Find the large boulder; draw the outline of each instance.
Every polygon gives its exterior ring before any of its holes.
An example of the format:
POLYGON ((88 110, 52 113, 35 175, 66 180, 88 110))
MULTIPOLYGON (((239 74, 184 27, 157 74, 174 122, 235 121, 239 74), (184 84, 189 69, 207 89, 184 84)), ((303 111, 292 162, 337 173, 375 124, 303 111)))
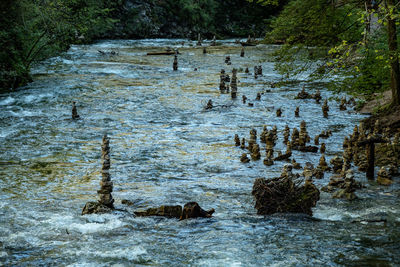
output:
POLYGON ((268 215, 276 213, 304 213, 312 216, 312 207, 314 207, 319 199, 320 193, 317 187, 310 182, 306 182, 305 184, 300 186, 293 182, 293 180, 289 177, 279 177, 277 178, 269 179, 259 178, 255 180, 253 187, 252 194, 255 198, 256 202, 255 207, 257 210, 257 214, 262 215, 268 215))
POLYGON ((82 211, 82 215, 91 214, 99 214, 108 213, 112 212, 113 209, 99 202, 87 202, 84 207, 82 211))

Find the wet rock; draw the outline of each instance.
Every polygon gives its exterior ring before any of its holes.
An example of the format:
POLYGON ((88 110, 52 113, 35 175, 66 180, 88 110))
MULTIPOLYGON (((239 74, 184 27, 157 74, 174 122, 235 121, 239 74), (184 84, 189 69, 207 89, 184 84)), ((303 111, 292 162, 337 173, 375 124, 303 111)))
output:
POLYGON ((301 146, 297 147, 297 150, 303 152, 309 152, 314 153, 318 152, 318 147, 309 145, 305 146, 301 146))
POLYGON ((312 177, 315 177, 317 179, 322 179, 324 176, 324 172, 323 170, 319 168, 314 168, 316 169, 313 169, 312 177))
POLYGON ((243 47, 241 50, 240 57, 244 57, 245 52, 243 47))
POLYGON ((84 207, 82 211, 82 215, 91 214, 100 214, 109 213, 113 211, 113 209, 98 202, 87 202, 84 207))
POLYGON ((313 169, 314 169, 312 164, 310 162, 306 162, 305 166, 304 166, 302 175, 304 176, 306 180, 310 180, 313 176, 313 169))
POLYGON ((174 57, 173 66, 173 70, 176 71, 178 70, 178 58, 176 54, 174 57))
POLYGON ((281 108, 278 108, 276 112, 276 116, 279 117, 281 117, 282 113, 282 112, 281 108))
POLYGON ((275 163, 274 162, 272 158, 271 155, 267 155, 267 157, 263 160, 263 164, 267 166, 271 166, 275 163))
POLYGON ((246 67, 245 72, 247 74, 249 74, 249 70, 248 67, 246 67))
POLYGON ((243 104, 245 104, 247 99, 248 98, 244 95, 242 95, 242 100, 243 104))
POLYGON ((77 120, 75 119, 80 119, 80 117, 77 112, 76 103, 74 100, 72 103, 72 119, 77 120))
POLYGON ((134 202, 126 199, 122 199, 121 202, 121 204, 129 206, 133 206, 134 204, 134 202))
POLYGON ((249 102, 248 105, 249 107, 253 107, 254 105, 254 104, 249 102))
POLYGON ((304 213, 312 216, 312 207, 315 207, 320 195, 318 188, 313 183, 307 183, 301 186, 297 185, 290 177, 282 176, 281 177, 270 179, 259 178, 255 180, 253 187, 252 194, 256 201, 255 207, 257 210, 257 214, 262 215, 268 215, 276 213, 304 213))
POLYGON ((191 218, 210 218, 215 211, 216 210, 212 209, 208 211, 206 211, 200 207, 198 203, 194 202, 190 202, 185 204, 181 215, 180 220, 183 220, 191 218))
POLYGON ((256 100, 259 101, 261 100, 261 93, 257 93, 256 100))
POLYGON ((248 158, 246 153, 243 153, 240 159, 240 160, 242 163, 246 163, 250 162, 250 159, 248 158))
POLYGON ((332 137, 332 133, 329 129, 328 131, 323 131, 319 134, 319 138, 325 138, 325 139, 330 137, 331 135, 332 137))
POLYGON ((207 50, 205 46, 203 49, 203 54, 207 54, 207 50))
POLYGON ((237 135, 239 134, 235 134, 234 138, 235 144, 235 146, 240 146, 241 145, 239 136, 237 135))
POLYGON ((385 167, 381 167, 377 174, 377 183, 381 185, 391 185, 393 183, 392 178, 389 174, 385 167))
POLYGON ((143 211, 135 211, 134 213, 135 215, 140 217, 155 216, 159 216, 171 218, 180 218, 182 214, 182 206, 178 205, 171 206, 165 205, 155 208, 148 208, 147 210, 143 211))

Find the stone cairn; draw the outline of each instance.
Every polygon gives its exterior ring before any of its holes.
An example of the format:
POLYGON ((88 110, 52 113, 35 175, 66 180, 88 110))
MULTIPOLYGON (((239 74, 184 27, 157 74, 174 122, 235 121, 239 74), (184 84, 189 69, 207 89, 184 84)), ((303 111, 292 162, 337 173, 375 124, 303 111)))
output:
POLYGON ((290 129, 287 124, 286 126, 285 124, 285 130, 284 128, 283 136, 284 138, 283 143, 286 144, 289 142, 290 134, 290 129))
POLYGON ((206 47, 203 47, 203 54, 207 54, 207 50, 206 47))
POLYGON ((234 99, 237 97, 237 69, 233 68, 232 73, 231 86, 230 84, 231 90, 231 98, 234 99))
POLYGON ((326 144, 325 143, 321 143, 320 149, 320 153, 323 154, 326 152, 326 144))
POLYGON ((242 141, 240 147, 241 149, 245 149, 246 148, 245 145, 245 138, 242 138, 242 141))
POLYGON ((211 42, 211 46, 216 46, 216 37, 214 34, 212 41, 211 42))
POLYGON ((299 140, 299 146, 302 147, 306 146, 306 145, 310 140, 310 136, 308 134, 306 127, 306 122, 304 121, 302 121, 300 125, 299 140))
POLYGON ((250 159, 248 158, 246 153, 243 153, 240 159, 240 160, 242 163, 246 163, 250 162, 250 159))
POLYGON ((281 117, 282 113, 282 112, 281 108, 278 108, 276 112, 276 116, 279 117, 281 117))
POLYGON ((342 158, 338 156, 333 157, 330 161, 331 166, 332 164, 332 169, 334 173, 341 173, 343 167, 343 163, 344 163, 342 158))
POLYGON ((307 99, 311 97, 309 93, 305 91, 305 86, 303 86, 301 91, 298 94, 296 98, 297 99, 307 99))
POLYGON ((258 92, 256 97, 256 101, 260 101, 261 99, 261 94, 262 93, 258 92))
POLYGON ((225 83, 228 82, 230 82, 230 78, 229 75, 225 74, 225 70, 223 69, 221 69, 220 76, 220 92, 223 93, 228 93, 229 91, 229 84, 227 87, 225 83))
POLYGON ((246 104, 247 98, 245 95, 242 95, 242 100, 243 104, 246 104))
POLYGON ((113 190, 113 184, 111 180, 110 172, 109 172, 111 164, 110 161, 110 154, 109 139, 106 134, 105 134, 102 140, 102 157, 101 155, 102 161, 102 179, 100 183, 100 190, 97 191, 99 198, 98 202, 87 202, 85 206, 82 211, 82 215, 86 214, 99 213, 104 213, 109 212, 114 209, 113 202, 114 204, 114 200, 111 194, 113 190))
POLYGON ((315 145, 319 145, 319 135, 316 135, 314 139, 314 143, 315 145))
POLYGON ((346 105, 347 102, 345 97, 343 98, 341 98, 341 102, 339 107, 341 111, 343 111, 347 110, 346 105))
POLYGON ((265 124, 263 127, 263 130, 260 135, 260 142, 262 143, 266 143, 266 136, 268 132, 267 126, 265 124))
POLYGON ((205 109, 208 110, 213 108, 213 103, 211 99, 208 100, 210 101, 208 101, 206 106, 205 109))
POLYGON ((295 117, 299 117, 299 107, 296 107, 295 112, 295 117))
POLYGON ((202 44, 201 34, 199 33, 198 32, 198 37, 197 46, 201 46, 202 44))
POLYGON ((77 112, 76 103, 74 100, 72 103, 72 119, 77 120, 75 119, 80 119, 80 117, 77 112))
POLYGON ((266 146, 266 157, 270 159, 272 159, 273 158, 275 142, 274 135, 272 131, 270 131, 266 134, 265 138, 266 146))
POLYGON ((319 165, 316 167, 322 170, 323 171, 329 171, 330 169, 330 168, 327 163, 325 158, 324 154, 322 154, 319 161, 319 165))
POLYGON ((234 138, 235 144, 235 146, 240 146, 241 144, 240 139, 238 134, 235 134, 234 138))
POLYGON ((111 194, 111 193, 113 189, 113 183, 111 182, 111 178, 109 170, 111 165, 110 162, 110 152, 109 139, 106 134, 103 136, 102 145, 102 161, 103 159, 102 168, 102 179, 100 183, 101 187, 99 191, 98 190, 99 198, 99 202, 104 205, 108 207, 113 208, 114 199, 113 198, 111 194))
POLYGON ((261 158, 260 149, 259 145, 256 143, 252 145, 251 158, 254 160, 259 160, 261 158))
POLYGON ((178 70, 178 58, 176 54, 175 53, 173 64, 173 70, 176 71, 178 70))
POLYGON ((240 57, 244 57, 245 53, 244 48, 242 47, 240 55, 240 57))
POLYGON ((333 193, 332 197, 335 198, 340 198, 349 200, 353 200, 357 198, 356 194, 355 193, 356 189, 360 189, 361 188, 361 184, 359 182, 355 181, 353 171, 350 169, 346 172, 344 180, 337 179, 339 180, 336 180, 331 178, 330 185, 334 186, 339 188, 340 189, 333 193))
POLYGON ((248 67, 246 67, 245 72, 247 74, 249 74, 249 70, 248 67))
POLYGON ((392 178, 389 174, 389 173, 385 167, 381 167, 377 174, 377 183, 381 185, 391 185, 393 181, 392 182, 392 178))
POLYGON ((322 110, 324 118, 328 118, 329 107, 328 104, 327 100, 325 100, 323 106, 322 105, 322 110))
POLYGON ((257 143, 257 131, 255 129, 251 129, 250 132, 250 137, 248 143, 248 149, 251 153, 253 150, 253 145, 257 143))
POLYGON ((226 56, 225 61, 225 62, 227 65, 231 65, 232 63, 231 64, 231 60, 230 56, 226 56))
POLYGON ((318 88, 316 92, 313 96, 313 97, 315 100, 317 104, 319 104, 321 100, 322 99, 321 94, 318 88))

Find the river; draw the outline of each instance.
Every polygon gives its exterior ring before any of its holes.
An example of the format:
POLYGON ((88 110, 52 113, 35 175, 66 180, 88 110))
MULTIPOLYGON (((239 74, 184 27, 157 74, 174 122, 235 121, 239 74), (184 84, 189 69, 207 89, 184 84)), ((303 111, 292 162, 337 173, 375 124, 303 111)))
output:
MULTIPOLYGON (((307 84, 303 81, 278 88, 270 88, 270 84, 279 80, 269 53, 277 47, 264 45, 246 48, 245 58, 239 57, 241 47, 229 39, 220 46, 210 47, 206 55, 192 41, 157 39, 153 40, 106 40, 90 45, 73 46, 65 53, 40 63, 33 68, 34 82, 17 91, 0 95, 0 265, 13 266, 120 266, 362 266, 394 266, 400 264, 400 192, 398 182, 387 188, 367 181, 364 174, 356 171, 356 178, 366 187, 356 192, 360 199, 352 202, 332 199, 330 194, 322 192, 313 216, 289 215, 257 216, 251 191, 255 178, 279 176, 284 161, 269 167, 264 166, 262 160, 243 164, 239 159, 243 150, 234 146, 234 134, 248 138, 250 129, 255 128, 260 133, 264 125, 277 126, 279 138, 276 148, 283 151, 282 134, 285 125, 299 128, 301 120, 306 120, 311 138, 325 130, 332 130, 333 136, 327 139, 327 160, 340 153, 343 139, 364 116, 352 111, 340 111, 337 101, 330 101, 330 119, 323 119, 321 108, 314 100, 294 100, 303 85, 312 93, 319 87, 323 97, 331 99, 337 96, 326 90, 323 84, 307 84), (207 219, 180 220, 162 218, 138 218, 121 211, 114 214, 80 216, 84 203, 97 199, 101 166, 101 139, 105 132, 109 135, 111 151, 111 174, 117 207, 129 211, 167 204, 174 205, 196 200, 204 209, 215 209, 214 217, 207 219), (238 99, 232 102, 230 95, 219 93, 219 72, 223 67, 230 75, 233 67, 239 68, 238 99), (172 71, 173 56, 146 56, 146 52, 159 50, 167 46, 179 49, 179 71, 172 71), (254 65, 263 65, 263 75, 257 79, 243 71, 247 66, 252 73, 254 65), (71 101, 76 101, 81 120, 71 120, 71 101), (386 223, 361 222, 371 217, 384 216, 386 223), (207 111, 203 108, 210 98, 217 107, 207 111), (122 198, 134 201, 134 207, 126 207, 121 204, 122 198), (254 108, 242 103, 241 94, 247 95, 254 108), (275 114, 276 108, 282 108, 284 114, 279 119, 275 114), (225 55, 231 55, 232 65, 225 65, 225 55), (300 106, 300 118, 293 116, 296 106, 300 106), (257 92, 264 92, 260 101, 254 101, 257 92), (98 50, 118 53, 102 55, 98 50)), ((318 165, 319 154, 294 151, 294 158, 303 165, 308 161, 318 165)), ((330 174, 325 174, 324 178, 315 182, 320 187, 328 183, 330 174)))

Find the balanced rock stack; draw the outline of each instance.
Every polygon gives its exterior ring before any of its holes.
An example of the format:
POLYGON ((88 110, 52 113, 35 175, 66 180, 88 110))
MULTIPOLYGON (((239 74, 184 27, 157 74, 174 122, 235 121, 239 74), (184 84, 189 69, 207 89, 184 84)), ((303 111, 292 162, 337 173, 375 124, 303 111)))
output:
POLYGON ((315 102, 319 104, 321 99, 322 99, 321 94, 318 88, 316 92, 313 96, 313 98, 317 101, 315 102))
POLYGON ((240 146, 241 145, 239 136, 237 135, 239 134, 235 134, 234 138, 235 144, 235 146, 240 146))
MULTIPOLYGON (((222 93, 226 93, 224 92, 229 91, 229 87, 227 88, 225 84, 226 78, 227 80, 227 75, 225 74, 225 70, 223 69, 221 69, 220 78, 220 92, 222 93)), ((229 75, 228 78, 229 80, 229 75)))
POLYGON ((227 65, 231 65, 232 63, 231 64, 231 60, 230 56, 226 56, 225 61, 225 62, 227 65))
POLYGON ((299 117, 299 107, 296 107, 295 112, 295 117, 299 117))
POLYGON ((303 86, 302 89, 298 94, 296 98, 299 99, 306 99, 310 98, 310 97, 309 93, 305 91, 305 86, 303 86))
POLYGON ((82 211, 82 215, 96 213, 94 214, 111 212, 114 208, 113 204, 114 200, 111 194, 113 187, 113 183, 112 183, 109 171, 110 169, 110 155, 109 138, 105 134, 102 141, 102 161, 103 159, 102 168, 102 179, 100 183, 101 187, 97 192, 99 196, 99 200, 96 202, 87 202, 82 211))
POLYGON ((341 100, 340 107, 339 107, 341 111, 343 111, 347 109, 346 106, 346 102, 347 104, 346 98, 342 98, 341 100))
POLYGON ((244 57, 245 52, 243 47, 241 50, 240 57, 244 57))
POLYGON ((299 140, 299 146, 304 147, 310 140, 310 136, 308 134, 306 127, 306 122, 304 121, 302 121, 300 125, 299 140))
POLYGON ((393 181, 392 182, 392 178, 389 174, 385 167, 381 167, 377 174, 377 183, 381 185, 391 185, 393 181))
POLYGON ((288 125, 286 125, 284 131, 283 135, 284 137, 283 143, 286 144, 288 143, 290 135, 290 127, 289 129, 288 125))
POLYGON ((322 108, 324 118, 328 118, 329 107, 328 104, 327 100, 325 100, 323 105, 322 108))
POLYGON ((111 193, 113 189, 113 184, 111 181, 110 173, 109 172, 111 164, 110 163, 110 155, 109 138, 105 134, 103 138, 102 149, 102 161, 103 159, 102 168, 102 179, 100 183, 101 187, 99 191, 97 191, 99 196, 99 202, 104 205, 110 208, 114 208, 113 204, 114 200, 111 194, 111 193))
POLYGON ((343 163, 343 159, 338 156, 335 156, 335 157, 331 159, 330 164, 331 162, 333 172, 336 173, 340 173, 342 171, 343 163))
POLYGON ((231 96, 233 99, 237 97, 237 69, 234 68, 232 71, 231 88, 231 96))
POLYGON ((74 100, 72 103, 72 119, 79 119, 80 117, 77 112, 76 103, 74 100))
POLYGON ((178 70, 178 59, 176 54, 175 53, 173 64, 173 70, 176 71, 178 70))

